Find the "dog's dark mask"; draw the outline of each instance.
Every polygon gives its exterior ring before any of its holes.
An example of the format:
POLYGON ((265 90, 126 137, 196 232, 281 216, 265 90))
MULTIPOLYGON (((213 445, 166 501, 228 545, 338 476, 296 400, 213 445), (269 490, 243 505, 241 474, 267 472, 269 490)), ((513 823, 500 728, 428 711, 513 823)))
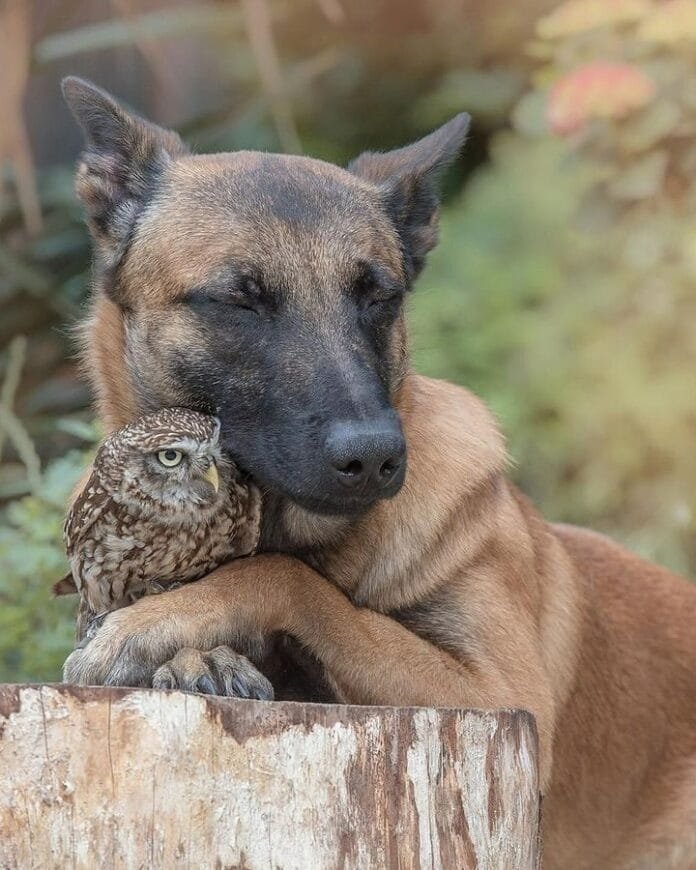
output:
POLYGON ((400 490, 406 471, 406 447, 392 400, 405 373, 407 358, 403 300, 436 240, 438 174, 463 146, 469 118, 462 114, 420 142, 392 152, 363 154, 345 170, 313 159, 252 152, 191 156, 177 136, 129 114, 106 93, 75 78, 64 82, 65 97, 86 134, 86 148, 78 168, 77 186, 95 243, 99 287, 124 311, 127 365, 142 411, 173 404, 213 410, 221 417, 226 445, 242 466, 265 487, 316 513, 353 514, 400 490))

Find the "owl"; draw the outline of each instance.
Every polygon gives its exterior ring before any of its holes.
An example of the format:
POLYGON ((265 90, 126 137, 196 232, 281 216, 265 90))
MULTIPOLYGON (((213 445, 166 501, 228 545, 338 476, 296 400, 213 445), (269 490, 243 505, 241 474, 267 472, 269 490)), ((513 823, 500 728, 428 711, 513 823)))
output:
POLYGON ((91 476, 70 510, 64 524, 64 536, 71 572, 53 587, 57 595, 78 591, 81 597, 76 630, 77 641, 83 640, 101 615, 127 605, 143 595, 150 594, 202 577, 219 565, 235 557, 253 554, 260 532, 261 494, 223 454, 219 442, 220 425, 217 418, 182 408, 170 408, 141 418, 105 438, 96 455, 91 476))

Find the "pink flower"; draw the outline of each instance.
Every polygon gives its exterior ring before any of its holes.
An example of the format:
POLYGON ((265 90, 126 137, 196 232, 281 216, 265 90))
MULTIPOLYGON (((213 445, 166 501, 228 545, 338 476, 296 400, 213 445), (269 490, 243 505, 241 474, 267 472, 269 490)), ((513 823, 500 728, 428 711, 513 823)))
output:
POLYGON ((556 82, 551 91, 547 107, 547 120, 552 131, 559 135, 569 135, 581 129, 587 121, 597 118, 621 118, 646 105, 655 96, 655 83, 637 68, 627 64, 604 62, 595 62, 578 68, 556 82))

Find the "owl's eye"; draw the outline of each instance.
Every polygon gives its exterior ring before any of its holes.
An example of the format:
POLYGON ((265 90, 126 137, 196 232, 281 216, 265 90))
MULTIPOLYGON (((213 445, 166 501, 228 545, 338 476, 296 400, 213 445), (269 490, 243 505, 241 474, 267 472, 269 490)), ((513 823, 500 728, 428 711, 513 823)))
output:
POLYGON ((160 450, 156 455, 159 462, 164 466, 170 468, 174 467, 180 464, 183 458, 183 454, 182 451, 173 449, 160 450))

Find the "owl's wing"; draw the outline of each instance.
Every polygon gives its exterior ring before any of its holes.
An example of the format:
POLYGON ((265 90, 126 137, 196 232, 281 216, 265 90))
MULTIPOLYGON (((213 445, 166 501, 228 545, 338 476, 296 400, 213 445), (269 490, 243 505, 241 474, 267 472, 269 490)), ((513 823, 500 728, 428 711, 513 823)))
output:
MULTIPOLYGON (((93 472, 82 490, 73 503, 67 515, 63 529, 64 542, 69 560, 74 569, 75 559, 81 544, 95 524, 114 503, 111 497, 99 481, 97 475, 93 472)), ((71 578, 77 592, 82 586, 81 577, 76 577, 71 572, 55 584, 54 591, 57 595, 70 593, 69 578, 71 578)))
POLYGON ((231 551, 228 558, 234 558, 254 554, 258 545, 261 528, 261 505, 262 499, 260 490, 251 482, 243 481, 233 472, 228 491, 228 508, 233 519, 233 534, 230 541, 231 551))
POLYGON ((237 534, 239 551, 240 555, 254 554, 258 545, 261 529, 261 492, 255 485, 249 483, 244 513, 240 520, 240 524, 237 534))

